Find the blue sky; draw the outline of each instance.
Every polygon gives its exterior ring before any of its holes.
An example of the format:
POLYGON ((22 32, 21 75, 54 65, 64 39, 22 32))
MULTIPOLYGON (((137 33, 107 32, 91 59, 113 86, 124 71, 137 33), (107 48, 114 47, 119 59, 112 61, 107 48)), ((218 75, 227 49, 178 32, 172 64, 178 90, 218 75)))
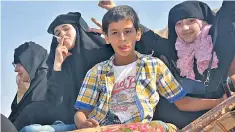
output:
MULTIPOLYGON (((82 13, 82 16, 86 21, 90 27, 96 27, 90 20, 91 17, 95 17, 99 22, 106 11, 104 9, 97 7, 98 1, 75 1, 67 2, 59 1, 61 2, 51 1, 52 2, 42 1, 35 2, 29 1, 20 2, 12 1, 1 1, 1 67, 1 113, 7 116, 11 113, 10 107, 11 103, 16 93, 17 88, 15 78, 16 74, 12 65, 14 50, 17 47, 27 41, 33 41, 41 45, 49 51, 52 36, 46 32, 49 25, 56 16, 60 14, 69 12, 73 12, 77 11, 82 13)), ((117 5, 124 4, 132 6, 137 12, 140 18, 140 22, 151 29, 160 29, 164 28, 167 24, 167 16, 170 9, 176 4, 181 1, 116 1, 117 5)), ((221 1, 205 1, 212 9, 221 7, 221 1)))

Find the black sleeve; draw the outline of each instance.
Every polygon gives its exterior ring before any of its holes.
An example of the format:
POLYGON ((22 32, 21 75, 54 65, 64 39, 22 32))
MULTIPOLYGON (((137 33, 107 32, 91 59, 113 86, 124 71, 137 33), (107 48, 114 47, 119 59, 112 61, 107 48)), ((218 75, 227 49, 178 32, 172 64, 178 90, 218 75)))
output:
POLYGON ((141 40, 136 43, 136 51, 137 51, 143 54, 152 54, 152 56, 162 59, 161 56, 165 56, 164 57, 166 60, 167 61, 163 60, 171 72, 175 77, 178 81, 180 77, 178 69, 175 67, 176 53, 175 48, 174 50, 174 45, 171 45, 170 41, 166 39, 161 37, 157 34, 153 32, 153 31, 142 25, 141 24, 142 33, 141 40))
POLYGON ((235 48, 235 2, 233 1, 223 1, 222 5, 220 9, 216 15, 216 19, 212 26, 214 31, 213 32, 212 37, 215 51, 219 60, 218 68, 216 70, 212 70, 209 86, 207 89, 208 92, 214 92, 219 91, 220 87, 222 89, 219 84, 225 79, 221 78, 227 75, 229 68, 234 56, 235 48))
POLYGON ((233 16, 234 16, 235 5, 235 1, 223 1, 222 5, 220 9, 216 15, 233 16), (221 13, 222 12, 224 13, 221 13))
POLYGON ((153 32, 150 30, 147 31, 145 28, 144 32, 145 31, 141 36, 141 38, 139 42, 138 40, 135 46, 135 50, 141 53, 141 54, 145 54, 149 55, 153 53, 154 48, 153 48, 155 44, 156 46, 156 41, 155 39, 154 32, 153 32))
POLYGON ((60 71, 56 71, 52 70, 51 72, 51 76, 50 76, 48 81, 47 84, 48 87, 47 92, 47 96, 46 94, 47 101, 52 102, 50 103, 56 104, 61 103, 63 99, 63 95, 64 91, 65 83, 67 79, 66 75, 64 70, 60 71))
POLYGON ((231 22, 230 25, 233 22, 235 24, 234 22, 235 18, 235 1, 223 1, 222 4, 221 8, 220 8, 216 14, 216 17, 214 21, 213 22, 212 26, 210 30, 210 34, 213 36, 214 34, 217 21, 219 21, 223 19, 228 19, 226 20, 228 24, 229 20, 231 22))
POLYGON ((137 41, 137 47, 140 52, 147 53, 153 53, 153 56, 158 57, 161 55, 167 56, 167 58, 174 60, 176 59, 176 52, 174 48, 174 44, 173 46, 168 39, 163 38, 157 34, 153 32, 153 31, 141 24, 140 26, 142 33, 141 40, 138 42, 137 41), (140 44, 142 45, 138 45, 138 43, 142 43, 140 44), (142 50, 140 49, 141 47, 142 49, 142 50))
POLYGON ((140 24, 140 26, 142 33, 140 41, 137 42, 135 48, 135 50, 141 53, 142 54, 146 54, 150 55, 151 54, 156 57, 159 57, 160 53, 161 55, 161 50, 159 48, 155 48, 159 46, 157 45, 161 45, 159 44, 163 42, 158 41, 164 39, 162 38, 157 34, 156 34, 151 30, 143 25, 140 24))
POLYGON ((168 40, 163 38, 159 38, 156 45, 154 47, 154 51, 158 54, 159 54, 158 56, 154 55, 157 57, 159 56, 159 57, 166 65, 176 79, 177 80, 179 81, 181 77, 180 78, 180 74, 179 70, 176 65, 176 53, 172 46, 169 44, 172 44, 168 40))
POLYGON ((143 34, 149 31, 150 31, 150 29, 141 24, 140 23, 140 27, 142 34, 143 34))

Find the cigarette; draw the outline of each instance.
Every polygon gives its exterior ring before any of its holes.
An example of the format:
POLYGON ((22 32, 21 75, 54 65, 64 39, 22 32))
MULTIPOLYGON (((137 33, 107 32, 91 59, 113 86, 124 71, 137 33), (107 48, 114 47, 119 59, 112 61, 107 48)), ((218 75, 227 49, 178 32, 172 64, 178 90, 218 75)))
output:
MULTIPOLYGON (((54 37, 58 39, 62 39, 62 38, 55 35, 53 35, 54 37)), ((68 38, 70 37, 64 36, 64 38, 68 38)))
POLYGON ((56 37, 55 38, 60 39, 62 38, 55 35, 52 36, 56 37))

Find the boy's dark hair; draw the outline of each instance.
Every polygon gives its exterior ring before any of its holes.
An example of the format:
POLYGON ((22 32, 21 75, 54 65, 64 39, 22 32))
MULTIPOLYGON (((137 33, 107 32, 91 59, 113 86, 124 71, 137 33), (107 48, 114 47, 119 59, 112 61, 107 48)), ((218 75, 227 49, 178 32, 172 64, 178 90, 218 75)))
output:
POLYGON ((108 11, 103 17, 102 22, 102 28, 104 33, 107 34, 108 32, 108 27, 110 23, 117 22, 123 19, 127 19, 132 21, 135 29, 136 29, 137 32, 139 29, 139 18, 137 14, 132 7, 125 5, 119 5, 121 6, 117 6, 109 10, 108 11))

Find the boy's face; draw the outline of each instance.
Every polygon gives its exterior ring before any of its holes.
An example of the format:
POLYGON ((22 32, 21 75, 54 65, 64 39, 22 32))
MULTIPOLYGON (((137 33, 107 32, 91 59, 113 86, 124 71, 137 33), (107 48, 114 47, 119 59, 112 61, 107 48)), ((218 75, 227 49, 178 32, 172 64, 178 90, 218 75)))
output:
POLYGON ((129 55, 134 52, 135 46, 136 41, 139 41, 141 36, 141 32, 139 29, 136 33, 136 29, 135 29, 132 21, 131 20, 123 19, 117 22, 110 23, 108 27, 108 31, 106 35, 105 36, 106 41, 109 43, 111 43, 112 47, 114 50, 116 55, 124 57, 129 55))

